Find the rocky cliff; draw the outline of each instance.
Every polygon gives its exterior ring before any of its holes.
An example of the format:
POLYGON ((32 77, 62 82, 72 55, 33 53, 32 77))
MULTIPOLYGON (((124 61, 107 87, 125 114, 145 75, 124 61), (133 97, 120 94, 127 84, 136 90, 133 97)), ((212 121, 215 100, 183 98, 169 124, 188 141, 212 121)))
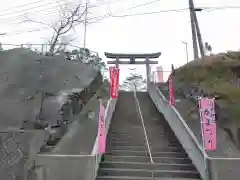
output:
POLYGON ((27 49, 19 48, 0 52, 0 143, 0 180, 6 180, 15 179, 22 180, 28 176, 29 171, 34 164, 34 156, 48 143, 56 143, 64 134, 64 126, 74 121, 75 117, 79 114, 86 103, 96 92, 102 84, 103 80, 101 74, 87 65, 65 60, 59 56, 51 56, 53 57, 42 56, 37 53, 27 49), (58 133, 58 137, 52 135, 58 133))

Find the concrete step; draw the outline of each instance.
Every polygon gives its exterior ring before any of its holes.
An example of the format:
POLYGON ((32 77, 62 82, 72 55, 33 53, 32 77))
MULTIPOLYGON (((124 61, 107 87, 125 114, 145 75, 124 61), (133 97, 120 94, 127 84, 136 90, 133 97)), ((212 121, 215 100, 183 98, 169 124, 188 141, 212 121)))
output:
MULTIPOLYGON (((145 132, 134 132, 134 130, 131 131, 133 132, 124 132, 120 131, 116 132, 117 131, 113 132, 110 131, 110 135, 112 136, 116 135, 114 136, 119 136, 123 137, 128 136, 143 136, 143 138, 145 134, 143 133, 145 132)), ((167 136, 166 134, 162 132, 160 133, 161 132, 158 132, 154 133, 146 133, 150 136, 154 136, 152 135, 156 136, 156 135, 160 137, 165 136, 163 137, 167 137, 167 136)), ((168 136, 171 138, 176 138, 173 136, 168 136)))
MULTIPOLYGON (((144 143, 146 142, 145 138, 137 138, 139 139, 135 138, 114 138, 112 137, 108 139, 107 142, 113 142, 130 143, 135 142, 144 143)), ((149 144, 156 143, 156 142, 159 143, 166 143, 164 144, 168 143, 167 144, 171 143, 175 144, 179 144, 178 141, 174 140, 168 140, 161 138, 157 138, 157 140, 155 136, 154 138, 148 138, 148 140, 149 144)))
MULTIPOLYGON (((150 157, 144 156, 125 156, 109 155, 105 154, 107 155, 104 155, 104 161, 123 162, 150 162, 150 157)), ((190 159, 189 158, 185 158, 167 157, 153 157, 154 164, 155 163, 174 163, 179 164, 181 163, 188 164, 192 163, 190 159)))
POLYGON ((144 144, 145 143, 145 139, 143 138, 137 138, 139 139, 131 138, 124 138, 126 139, 119 138, 115 139, 117 138, 110 138, 106 141, 110 142, 114 142, 129 143, 134 142, 143 143, 144 144))
MULTIPOLYGON (((145 141, 145 136, 141 135, 131 136, 121 136, 113 135, 109 135, 107 140, 110 141, 145 141)), ((149 141, 162 142, 172 142, 179 143, 179 141, 175 139, 172 138, 172 139, 164 137, 165 136, 149 136, 147 137, 149 141)))
POLYGON ((154 179, 151 177, 138 177, 140 176, 136 177, 122 176, 99 176, 101 177, 97 177, 96 180, 199 180, 201 179, 185 178, 162 178, 164 177, 158 178, 154 178, 154 179))
MULTIPOLYGON (((126 137, 130 137, 132 136, 137 137, 141 136, 143 137, 145 136, 144 131, 140 132, 133 130, 129 131, 131 132, 119 131, 111 131, 110 129, 109 133, 110 131, 109 135, 114 136, 126 137)), ((156 133, 151 132, 147 132, 147 135, 151 137, 152 136, 164 137, 172 139, 176 139, 176 137, 174 136, 169 135, 163 132, 154 132, 156 133)))
POLYGON ((122 177, 117 176, 119 177, 113 176, 102 176, 95 179, 98 180, 200 180, 200 179, 180 178, 155 178, 153 179, 154 178, 142 177, 129 177, 125 176, 127 177, 121 176, 122 177))
POLYGON ((99 176, 107 176, 105 175, 112 176, 130 176, 135 177, 133 176, 142 177, 179 177, 198 178, 199 178, 199 176, 198 172, 194 171, 190 171, 180 170, 182 171, 176 170, 159 170, 135 169, 130 169, 108 168, 101 168, 99 172, 98 173, 99 176))
MULTIPOLYGON (((106 152, 106 155, 110 155, 127 156, 145 156, 149 157, 149 152, 147 151, 134 151, 118 150, 113 150, 110 152, 106 152)), ((152 157, 178 157, 182 158, 180 157, 186 157, 187 159, 188 155, 186 153, 178 152, 151 152, 152 157)))
POLYGON ((41 153, 45 153, 50 152, 57 146, 51 146, 45 145, 47 146, 44 146, 40 149, 41 153))
MULTIPOLYGON (((111 139, 118 139, 116 140, 123 139, 123 140, 130 139, 145 139, 145 136, 143 135, 130 135, 132 136, 128 135, 130 136, 122 135, 118 135, 114 134, 116 135, 109 135, 108 138, 111 139)), ((161 139, 168 140, 164 135, 159 135, 157 136, 148 136, 148 139, 154 139, 159 141, 160 140, 158 139, 163 140, 161 139)), ((176 139, 168 139, 171 140, 176 141, 176 139)))
MULTIPOLYGON (((145 135, 143 134, 109 134, 109 136, 107 137, 112 138, 125 138, 123 139, 132 138, 130 139, 135 138, 145 138, 145 135)), ((176 141, 178 140, 174 137, 171 137, 167 136, 164 134, 147 134, 147 137, 152 139, 153 138, 159 139, 157 138, 163 139, 163 138, 167 140, 172 140, 176 141)))
MULTIPOLYGON (((115 150, 119 150, 134 151, 145 151, 149 150, 147 148, 147 146, 133 146, 129 145, 131 146, 115 146, 113 147, 107 146, 107 151, 115 150)), ((184 150, 180 148, 176 147, 168 147, 162 146, 164 147, 158 147, 154 148, 150 147, 151 148, 151 152, 164 152, 162 151, 170 152, 168 151, 173 152, 184 152, 184 150)))
MULTIPOLYGON (((109 141, 111 142, 107 142, 107 145, 112 146, 130 146, 128 145, 137 146, 146 146, 146 143, 140 142, 115 142, 109 141)), ((162 147, 160 146, 164 147, 162 146, 168 147, 166 146, 171 147, 178 147, 179 145, 178 143, 174 143, 168 142, 170 143, 164 142, 163 141, 161 146, 161 143, 159 143, 149 142, 149 145, 153 147, 162 147)))
POLYGON ((199 174, 189 158, 182 148, 181 145, 163 118, 156 109, 147 95, 142 94, 139 98, 139 103, 140 103, 150 148, 152 157, 155 164, 151 164, 151 161, 147 146, 143 127, 141 121, 134 105, 134 98, 128 94, 121 94, 116 107, 116 112, 113 118, 107 139, 107 153, 105 153, 99 168, 97 180, 199 180, 199 174))
MULTIPOLYGON (((139 128, 127 128, 124 126, 120 127, 122 126, 120 125, 116 128, 112 127, 111 130, 111 132, 117 132, 130 133, 134 133, 132 132, 137 133, 135 132, 140 133, 138 132, 143 133, 144 133, 144 131, 143 127, 139 128)), ((149 127, 145 126, 145 128, 147 132, 148 133, 152 133, 150 134, 157 133, 163 133, 167 131, 165 130, 164 129, 160 127, 159 129, 159 127, 155 129, 154 129, 151 127, 149 127), (149 130, 151 129, 151 131, 147 131, 149 130)))
MULTIPOLYGON (((115 149, 116 147, 120 147, 125 149, 128 150, 125 148, 132 147, 147 148, 147 145, 145 144, 136 144, 138 145, 134 144, 113 144, 115 145, 107 143, 107 149, 115 149)), ((167 143, 162 143, 160 144, 151 144, 150 146, 151 150, 156 149, 163 149, 161 148, 171 149, 176 148, 174 149, 178 148, 179 150, 179 145, 175 144, 176 145, 172 145, 167 143)))
MULTIPOLYGON (((128 131, 114 130, 116 131, 110 131, 110 134, 113 135, 130 136, 133 135, 144 135, 144 131, 140 131, 140 132, 134 130, 128 131)), ((150 135, 162 136, 167 135, 163 132, 159 132, 161 131, 154 133, 147 133, 150 135)))
POLYGON ((143 169, 152 170, 183 170, 194 171, 196 170, 194 166, 191 164, 182 164, 164 163, 157 163, 151 164, 153 163, 137 163, 127 162, 129 163, 123 162, 110 162, 106 161, 100 164, 100 168, 110 168, 127 169, 143 169))

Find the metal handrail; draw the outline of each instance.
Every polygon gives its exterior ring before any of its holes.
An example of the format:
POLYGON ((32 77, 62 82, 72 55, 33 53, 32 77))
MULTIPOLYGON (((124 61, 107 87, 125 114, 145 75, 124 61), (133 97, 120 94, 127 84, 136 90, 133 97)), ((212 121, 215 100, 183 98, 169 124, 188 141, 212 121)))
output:
POLYGON ((149 87, 149 92, 151 97, 158 109, 162 111, 170 119, 166 121, 168 121, 174 130, 177 134, 183 144, 184 148, 185 148, 197 169, 200 173, 202 178, 206 180, 219 180, 232 179, 237 180, 240 174, 238 167, 240 163, 240 158, 236 153, 235 157, 210 157, 202 145, 188 125, 176 108, 169 105, 168 101, 161 91, 152 82, 149 87), (181 136, 181 132, 179 132, 178 126, 180 126, 179 128, 185 132, 181 136), (186 142, 183 137, 187 138, 189 140, 186 142), (177 120, 176 125, 172 119, 177 120), (157 102, 157 99, 161 99, 160 102, 157 102))
MULTIPOLYGON (((208 154, 206 152, 199 143, 199 142, 194 134, 180 114, 177 109, 173 106, 171 106, 171 107, 178 117, 185 128, 190 135, 196 145, 201 152, 207 159, 214 160, 240 160, 240 156, 239 158, 237 157, 231 158, 233 157, 212 157, 208 156, 208 154)), ((157 90, 161 96, 164 100, 164 101, 168 101, 159 89, 157 87, 157 90)))
MULTIPOLYGON (((190 135, 193 140, 197 146, 199 150, 200 150, 202 154, 206 154, 207 155, 206 153, 201 146, 198 141, 196 137, 192 131, 186 123, 184 119, 182 117, 178 111, 174 106, 170 106, 176 114, 177 116, 178 117, 185 128, 190 135)), ((157 88, 158 93, 160 94, 163 99, 163 100, 167 102, 168 101, 159 89, 157 88)))
POLYGON ((145 126, 141 110, 139 102, 136 95, 136 90, 134 87, 134 92, 133 90, 135 101, 136 99, 138 109, 140 116, 140 117, 142 124, 144 133, 147 146, 150 158, 151 163, 154 164, 154 161, 153 160, 151 151, 148 138, 147 135, 145 126))

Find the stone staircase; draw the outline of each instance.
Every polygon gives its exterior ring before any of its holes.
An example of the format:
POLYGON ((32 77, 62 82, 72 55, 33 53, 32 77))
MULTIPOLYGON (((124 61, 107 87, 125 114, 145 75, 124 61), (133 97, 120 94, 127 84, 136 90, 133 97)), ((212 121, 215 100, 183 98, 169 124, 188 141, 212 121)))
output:
POLYGON ((109 131, 107 142, 107 151, 102 160, 98 173, 97 180, 153 180, 151 179, 160 180, 199 180, 200 176, 184 151, 176 138, 165 121, 163 116, 157 111, 147 93, 138 93, 137 95, 142 113, 145 127, 150 149, 151 157, 149 152, 142 122, 139 115, 134 99, 133 93, 129 92, 121 92, 112 121, 109 131))

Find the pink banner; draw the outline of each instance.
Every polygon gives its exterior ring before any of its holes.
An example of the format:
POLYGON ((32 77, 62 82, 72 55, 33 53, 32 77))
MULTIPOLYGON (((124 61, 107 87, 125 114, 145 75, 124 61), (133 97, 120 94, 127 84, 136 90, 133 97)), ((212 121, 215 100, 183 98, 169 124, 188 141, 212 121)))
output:
POLYGON ((168 83, 169 87, 169 103, 171 106, 175 105, 175 100, 174 91, 173 80, 173 76, 172 73, 169 77, 168 83))
POLYGON ((106 136, 105 121, 105 108, 103 104, 102 105, 102 100, 99 100, 100 102, 99 118, 98 133, 98 154, 100 154, 105 153, 106 149, 106 136))
POLYGON ((116 98, 118 97, 119 89, 119 76, 120 70, 114 67, 110 67, 112 68, 109 68, 110 72, 110 92, 111 98, 116 98))
POLYGON ((163 77, 163 70, 162 66, 159 66, 155 68, 157 69, 156 73, 156 77, 157 81, 155 82, 159 83, 163 83, 164 82, 163 77))
POLYGON ((198 100, 200 101, 199 102, 200 114, 202 130, 202 135, 204 146, 205 149, 209 151, 216 150, 216 131, 215 112, 215 100, 212 98, 202 98, 198 100))
POLYGON ((110 67, 109 68, 109 73, 110 77, 109 75, 110 81, 110 97, 112 94, 112 85, 113 81, 112 83, 113 76, 113 72, 115 68, 114 66, 110 67))

